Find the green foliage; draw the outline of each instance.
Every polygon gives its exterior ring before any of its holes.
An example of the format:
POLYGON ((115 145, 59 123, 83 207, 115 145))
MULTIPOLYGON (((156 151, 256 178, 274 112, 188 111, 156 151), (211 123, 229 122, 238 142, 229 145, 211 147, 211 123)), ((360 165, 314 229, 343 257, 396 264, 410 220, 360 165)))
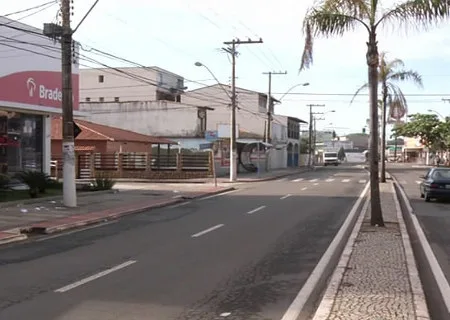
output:
POLYGON ((111 190, 114 186, 116 182, 116 181, 111 178, 111 177, 103 175, 99 175, 101 176, 96 176, 90 188, 91 191, 96 191, 111 190))
POLYGON ((45 193, 48 186, 51 182, 50 176, 45 173, 37 171, 26 171, 20 172, 15 175, 16 178, 29 187, 29 193, 30 197, 35 198, 37 197, 39 193, 45 193))
POLYGON ((302 137, 300 141, 300 154, 308 154, 309 152, 309 142, 308 138, 302 137))
POLYGON ((445 150, 449 148, 450 144, 450 121, 440 121, 437 115, 431 114, 422 114, 418 113, 408 116, 411 120, 405 124, 397 126, 393 129, 393 136, 401 136, 406 137, 419 138, 421 143, 433 150, 445 150))
POLYGON ((9 182, 10 182, 10 178, 6 175, 2 174, 0 174, 0 189, 5 189, 9 182))

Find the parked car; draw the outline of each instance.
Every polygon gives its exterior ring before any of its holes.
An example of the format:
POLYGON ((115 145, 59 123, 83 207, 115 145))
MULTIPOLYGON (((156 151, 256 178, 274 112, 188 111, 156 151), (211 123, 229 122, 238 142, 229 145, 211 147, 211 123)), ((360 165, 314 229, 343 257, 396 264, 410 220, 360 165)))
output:
POLYGON ((426 202, 428 202, 432 199, 450 199, 450 168, 439 167, 435 167, 430 169, 424 176, 419 176, 424 180, 419 184, 420 193, 420 197, 425 199, 426 202))

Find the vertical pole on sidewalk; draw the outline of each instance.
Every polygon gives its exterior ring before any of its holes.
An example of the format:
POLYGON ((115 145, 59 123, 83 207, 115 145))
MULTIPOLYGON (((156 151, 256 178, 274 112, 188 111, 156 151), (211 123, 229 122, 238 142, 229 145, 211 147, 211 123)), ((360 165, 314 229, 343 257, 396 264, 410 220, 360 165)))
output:
POLYGON ((257 173, 259 178, 260 174, 260 143, 258 140, 257 145, 257 153, 258 159, 257 157, 258 162, 257 169, 258 170, 257 173))
POLYGON ((211 154, 212 164, 213 175, 214 183, 215 187, 217 187, 217 182, 216 167, 214 154, 214 150, 211 150, 211 154))
POLYGON ((70 0, 61 0, 62 31, 61 45, 62 59, 62 109, 63 131, 62 154, 63 152, 63 204, 68 207, 77 207, 75 175, 75 162, 74 139, 73 106, 72 81, 72 45, 71 14, 70 0))

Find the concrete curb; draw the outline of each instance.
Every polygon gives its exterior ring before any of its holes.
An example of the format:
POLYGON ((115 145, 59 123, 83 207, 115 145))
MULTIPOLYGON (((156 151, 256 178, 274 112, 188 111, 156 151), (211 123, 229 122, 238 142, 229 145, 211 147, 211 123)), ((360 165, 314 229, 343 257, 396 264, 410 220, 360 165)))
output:
POLYGON ((367 183, 357 199, 348 215, 327 249, 321 258, 298 294, 284 315, 281 320, 287 320, 310 319, 315 310, 316 305, 320 300, 323 290, 327 287, 329 278, 333 273, 339 261, 353 229, 362 210, 361 205, 366 198, 369 188, 369 183, 367 183))
POLYGON ((370 203, 370 194, 366 200, 362 209, 361 210, 356 222, 350 235, 340 258, 334 271, 320 303, 316 311, 312 320, 327 320, 331 313, 334 303, 337 294, 352 254, 355 242, 358 236, 370 203))
MULTIPOLYGON (((62 195, 57 195, 59 196, 54 196, 37 198, 20 200, 14 201, 4 202, 0 203, 0 208, 12 207, 13 206, 30 204, 43 202, 50 201, 62 200, 62 195)), ((93 195, 100 195, 109 193, 113 193, 119 191, 118 189, 110 189, 112 190, 98 191, 91 191, 81 192, 77 193, 77 197, 83 197, 93 195)))
POLYGON ((25 240, 29 237, 27 235, 20 233, 19 233, 14 230, 6 230, 4 231, 0 231, 0 245, 2 245, 25 240))
POLYGON ((416 318, 422 320, 429 320, 430 317, 422 284, 416 263, 415 256, 412 249, 410 237, 409 237, 404 219, 403 218, 402 212, 400 204, 397 193, 395 189, 394 183, 392 181, 391 188, 393 193, 396 210, 404 249, 408 273, 409 278, 413 297, 413 301, 414 307, 416 314, 416 318))
MULTIPOLYGON (((26 233, 51 234, 68 230, 99 223, 117 219, 125 216, 143 212, 144 211, 160 208, 184 202, 194 199, 199 199, 205 197, 219 194, 235 190, 233 187, 230 187, 205 193, 188 198, 176 198, 149 205, 145 205, 141 207, 134 208, 110 214, 110 215, 94 217, 86 217, 86 219, 48 227, 39 226, 44 222, 37 223, 21 229, 21 232, 26 233)), ((86 216, 90 216, 89 212, 86 216)))
POLYGON ((420 277, 425 285, 423 289, 429 305, 429 312, 432 318, 441 319, 450 319, 450 285, 429 243, 417 217, 403 188, 394 175, 392 176, 399 200, 401 206, 406 228, 410 238, 412 239, 412 248, 417 258, 416 260, 420 273, 420 277))

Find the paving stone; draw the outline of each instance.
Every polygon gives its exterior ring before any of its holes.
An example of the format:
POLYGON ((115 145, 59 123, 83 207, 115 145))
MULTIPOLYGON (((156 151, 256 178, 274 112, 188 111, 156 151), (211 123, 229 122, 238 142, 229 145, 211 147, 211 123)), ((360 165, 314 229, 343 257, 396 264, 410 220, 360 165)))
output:
POLYGON ((404 250, 396 213, 396 209, 390 183, 380 184, 380 192, 383 214, 386 224, 386 228, 372 227, 369 222, 370 206, 366 216, 364 222, 358 235, 355 244, 348 266, 341 283, 330 314, 327 320, 409 320, 416 319, 413 301, 413 296, 409 279, 404 250))

